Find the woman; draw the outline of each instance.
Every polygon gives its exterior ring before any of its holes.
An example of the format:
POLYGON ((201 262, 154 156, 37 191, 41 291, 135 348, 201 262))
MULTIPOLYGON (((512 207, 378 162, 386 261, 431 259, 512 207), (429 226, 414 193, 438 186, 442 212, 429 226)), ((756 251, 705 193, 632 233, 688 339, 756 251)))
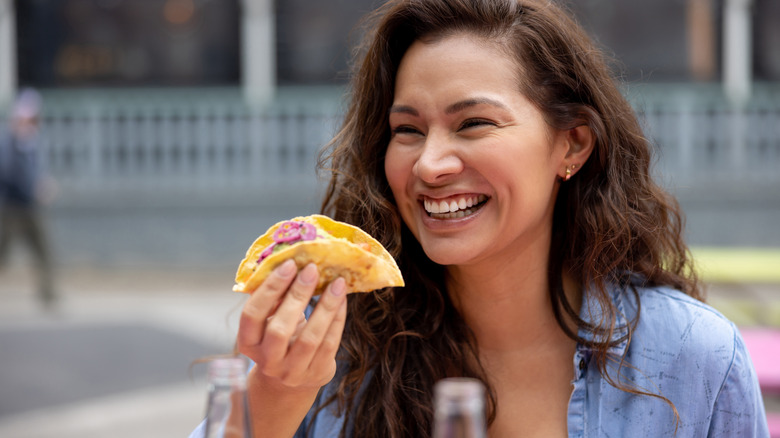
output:
POLYGON ((392 0, 376 13, 354 77, 350 110, 327 158, 333 174, 322 212, 359 226, 378 238, 398 260, 408 286, 345 298, 343 280, 333 282, 306 320, 302 316, 317 280, 316 266, 308 266, 297 273, 292 263, 284 264, 246 301, 237 339, 240 351, 257 363, 249 375, 250 406, 257 436, 372 437, 416 437, 431 434, 432 387, 441 377, 474 376, 488 385, 488 420, 490 437, 637 436, 767 436, 765 416, 752 365, 735 326, 700 301, 702 297, 683 238, 679 207, 650 179, 650 148, 632 111, 615 86, 600 53, 564 11, 544 0, 392 0))

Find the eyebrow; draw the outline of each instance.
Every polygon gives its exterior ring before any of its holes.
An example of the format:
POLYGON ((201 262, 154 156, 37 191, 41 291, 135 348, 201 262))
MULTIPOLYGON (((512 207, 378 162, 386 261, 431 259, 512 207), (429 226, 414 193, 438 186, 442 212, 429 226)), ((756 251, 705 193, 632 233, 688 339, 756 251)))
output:
POLYGON ((392 105, 389 111, 391 113, 398 113, 407 114, 415 116, 419 116, 419 112, 417 110, 410 106, 404 105, 392 105))
MULTIPOLYGON (((454 114, 468 108, 480 105, 488 105, 504 109, 509 109, 506 105, 499 101, 485 97, 479 97, 475 98, 471 98, 456 102, 457 103, 452 104, 445 109, 445 114, 454 114)), ((415 116, 419 116, 419 112, 413 107, 405 105, 393 105, 388 112, 393 113, 398 113, 407 114, 415 116)))
POLYGON ((483 105, 488 105, 496 107, 503 109, 508 109, 506 105, 499 101, 490 98, 484 97, 478 97, 463 100, 455 103, 449 106, 445 110, 445 114, 453 114, 463 110, 474 106, 483 105))

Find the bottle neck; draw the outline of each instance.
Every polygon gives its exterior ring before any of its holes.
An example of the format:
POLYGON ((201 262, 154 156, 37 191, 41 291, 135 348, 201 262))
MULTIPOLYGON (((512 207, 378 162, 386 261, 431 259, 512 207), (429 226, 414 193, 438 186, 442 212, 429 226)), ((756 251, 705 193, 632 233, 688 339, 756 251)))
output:
POLYGON ((251 427, 249 421, 249 415, 246 388, 246 361, 240 358, 220 358, 212 361, 209 365, 208 377, 209 387, 209 393, 206 417, 206 438, 240 437, 242 438, 251 437, 251 427))
POLYGON ((484 385, 477 380, 473 379, 453 378, 455 379, 444 379, 436 384, 434 391, 434 406, 435 410, 434 427, 434 438, 486 438, 486 430, 484 409, 485 392, 484 385))

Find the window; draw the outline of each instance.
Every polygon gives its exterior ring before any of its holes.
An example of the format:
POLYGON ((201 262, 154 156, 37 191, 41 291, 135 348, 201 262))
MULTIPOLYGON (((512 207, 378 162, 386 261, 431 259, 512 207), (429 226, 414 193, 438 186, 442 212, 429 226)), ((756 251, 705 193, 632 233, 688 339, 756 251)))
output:
POLYGON ((780 22, 780 0, 754 0, 753 18, 754 22, 753 44, 754 62, 754 76, 755 80, 772 81, 780 81, 780 22))
POLYGON ((19 84, 39 87, 122 86, 183 86, 236 85, 240 84, 239 45, 240 22, 238 0, 17 0, 15 4, 17 19, 17 43, 19 84))
POLYGON ((717 0, 664 0, 642 1, 608 0, 568 0, 571 8, 581 23, 601 46, 616 57, 621 70, 629 81, 683 81, 692 79, 715 80, 719 71, 719 61, 717 39, 719 34, 717 0))
POLYGON ((349 71, 350 52, 356 41, 358 31, 357 26, 362 17, 380 3, 370 0, 280 0, 276 2, 277 64, 277 75, 279 84, 317 84, 342 83, 346 81, 349 71))

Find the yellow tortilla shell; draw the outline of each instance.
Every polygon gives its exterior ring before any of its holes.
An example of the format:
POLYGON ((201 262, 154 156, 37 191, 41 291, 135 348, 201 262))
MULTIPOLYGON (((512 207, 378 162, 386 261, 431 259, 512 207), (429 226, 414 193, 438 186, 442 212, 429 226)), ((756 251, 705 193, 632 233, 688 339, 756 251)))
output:
POLYGON ((273 234, 283 224, 289 221, 282 221, 272 226, 251 245, 237 270, 233 291, 251 293, 260 285, 277 266, 288 259, 294 259, 299 270, 310 263, 315 263, 318 267, 320 278, 315 294, 322 293, 325 286, 339 277, 343 277, 346 283, 348 293, 359 292, 368 292, 387 287, 397 287, 404 286, 404 281, 395 260, 379 242, 358 227, 331 219, 321 214, 290 219, 290 221, 307 222, 324 231, 332 237, 306 241, 299 241, 266 257, 260 264, 256 263, 264 249, 274 243, 273 234), (367 244, 368 250, 358 244, 367 244))

